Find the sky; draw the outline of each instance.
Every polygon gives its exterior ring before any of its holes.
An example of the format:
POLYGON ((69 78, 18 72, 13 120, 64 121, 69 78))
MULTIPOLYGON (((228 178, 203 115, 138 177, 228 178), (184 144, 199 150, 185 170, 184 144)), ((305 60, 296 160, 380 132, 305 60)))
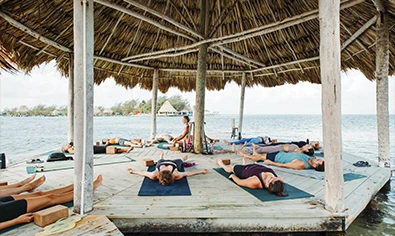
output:
MULTIPOLYGON (((0 112, 7 108, 12 108, 24 105, 31 108, 39 104, 48 106, 53 105, 60 106, 67 105, 68 89, 68 78, 62 77, 55 67, 54 61, 34 68, 31 73, 27 75, 23 71, 13 75, 0 70, 0 112)), ((246 88, 245 97, 244 114, 321 114, 321 85, 313 84, 306 82, 302 82, 295 85, 285 85, 272 88, 256 87, 246 88)), ((342 114, 376 114, 376 83, 369 81, 360 71, 352 70, 341 74, 342 104, 342 114)), ((133 99, 146 100, 151 99, 151 92, 137 87, 130 90, 115 84, 113 79, 109 78, 99 86, 95 85, 94 90, 94 106, 111 107, 115 104, 133 99)), ((206 98, 205 109, 212 111, 217 111, 221 114, 239 114, 240 99, 240 87, 232 82, 221 91, 206 91, 206 98)), ((395 114, 395 76, 390 76, 389 81, 389 108, 390 114, 395 114)), ((165 96, 179 95, 188 100, 192 108, 195 102, 195 92, 184 93, 172 87, 166 94, 158 93, 165 96)))

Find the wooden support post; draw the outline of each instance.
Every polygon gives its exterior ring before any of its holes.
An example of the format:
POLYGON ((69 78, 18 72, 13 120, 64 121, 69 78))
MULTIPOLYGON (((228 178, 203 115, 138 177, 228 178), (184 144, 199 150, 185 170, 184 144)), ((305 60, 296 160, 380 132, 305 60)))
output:
POLYGON ((320 60, 322 91, 322 114, 323 136, 323 145, 325 148, 325 208, 332 213, 339 212, 343 212, 344 206, 343 179, 342 156, 341 112, 341 106, 340 57, 340 14, 339 10, 340 6, 340 0, 319 0, 319 7, 320 33, 320 60))
POLYGON ((246 78, 245 73, 242 73, 242 81, 241 88, 240 105, 239 116, 238 133, 238 138, 239 140, 242 139, 242 134, 241 136, 242 130, 243 117, 244 109, 245 91, 246 82, 246 78))
POLYGON ((93 87, 94 83, 93 58, 94 33, 93 22, 93 11, 94 7, 93 0, 74 0, 74 74, 75 82, 74 86, 75 98, 75 115, 74 144, 75 148, 74 171, 74 212, 83 214, 93 209, 93 150, 92 146, 93 142, 93 87))
POLYGON ((74 64, 73 55, 74 54, 70 53, 69 68, 69 77, 68 96, 68 109, 67 113, 68 119, 68 142, 74 142, 74 64))
MULTIPOLYGON (((204 123, 205 96, 206 81, 207 61, 207 53, 208 45, 206 42, 205 44, 199 45, 198 60, 197 70, 196 85, 195 113, 195 131, 193 135, 194 139, 194 149, 195 153, 201 153, 203 150, 204 123)), ((200 33, 203 35, 207 35, 208 29, 207 24, 206 26, 208 15, 208 4, 207 0, 201 0, 200 19, 200 33)))
POLYGON ((388 82, 389 54, 389 18, 388 13, 384 13, 380 12, 377 18, 376 27, 376 86, 377 118, 378 144, 378 151, 379 163, 380 167, 390 167, 389 140, 390 140, 389 129, 389 105, 388 82))
POLYGON ((155 139, 156 135, 156 116, 157 104, 158 86, 158 76, 159 72, 158 69, 154 69, 153 79, 152 90, 152 97, 151 116, 151 133, 150 137, 151 139, 155 139))

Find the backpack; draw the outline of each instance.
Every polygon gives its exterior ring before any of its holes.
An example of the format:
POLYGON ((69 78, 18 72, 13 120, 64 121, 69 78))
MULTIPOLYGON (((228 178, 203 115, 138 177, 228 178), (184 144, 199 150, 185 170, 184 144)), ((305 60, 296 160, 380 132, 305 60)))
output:
POLYGON ((70 156, 66 157, 64 153, 58 152, 57 152, 50 154, 48 157, 47 162, 61 161, 68 160, 72 160, 74 159, 70 156))

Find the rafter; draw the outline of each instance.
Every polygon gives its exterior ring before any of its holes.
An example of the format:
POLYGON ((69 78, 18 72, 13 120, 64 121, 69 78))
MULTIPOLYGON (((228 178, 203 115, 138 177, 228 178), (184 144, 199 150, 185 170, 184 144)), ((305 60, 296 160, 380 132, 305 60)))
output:
POLYGON ((211 38, 222 24, 229 14, 230 11, 232 11, 238 2, 238 0, 234 0, 234 1, 231 7, 228 8, 221 14, 220 15, 212 28, 212 29, 208 37, 209 38, 211 38))
POLYGON ((387 12, 386 11, 386 10, 381 0, 372 0, 372 1, 376 7, 377 11, 383 13, 387 12))
MULTIPOLYGON (((373 17, 359 29, 346 41, 343 44, 341 48, 342 51, 344 49, 355 40, 363 33, 368 29, 374 24, 375 24, 376 20, 377 20, 377 16, 376 15, 373 17)), ((363 48, 367 51, 367 50, 364 46, 363 48)))
MULTIPOLYGON (((219 14, 220 16, 221 14, 221 7, 220 0, 217 0, 217 6, 219 14)), ((221 53, 221 62, 222 70, 224 70, 224 57, 221 53)), ((222 28, 220 28, 220 32, 219 33, 221 38, 223 35, 222 28)), ((226 73, 222 72, 222 78, 225 79, 225 74, 226 73)))
MULTIPOLYGON (((73 23, 72 23, 62 31, 55 39, 56 40, 60 38, 63 34, 69 30, 69 28, 73 26, 73 23)), ((38 55, 42 53, 43 53, 43 52, 49 45, 47 44, 44 48, 39 51, 36 55, 38 55)))

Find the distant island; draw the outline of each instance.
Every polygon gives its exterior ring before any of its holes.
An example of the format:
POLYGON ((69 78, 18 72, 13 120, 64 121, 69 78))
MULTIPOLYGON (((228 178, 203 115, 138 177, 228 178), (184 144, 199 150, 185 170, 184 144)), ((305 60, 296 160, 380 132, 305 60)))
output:
MULTIPOLYGON (((152 99, 139 101, 138 99, 133 99, 127 101, 118 103, 110 108, 106 108, 102 106, 94 106, 94 115, 97 116, 130 115, 146 115, 151 114, 152 99)), ((192 110, 188 101, 179 95, 175 95, 168 98, 167 96, 158 96, 157 109, 156 113, 160 116, 192 115, 192 110)), ((19 107, 11 108, 5 108, 1 113, 2 116, 67 116, 67 106, 47 106, 40 104, 32 108, 28 108, 25 104, 19 107)))

